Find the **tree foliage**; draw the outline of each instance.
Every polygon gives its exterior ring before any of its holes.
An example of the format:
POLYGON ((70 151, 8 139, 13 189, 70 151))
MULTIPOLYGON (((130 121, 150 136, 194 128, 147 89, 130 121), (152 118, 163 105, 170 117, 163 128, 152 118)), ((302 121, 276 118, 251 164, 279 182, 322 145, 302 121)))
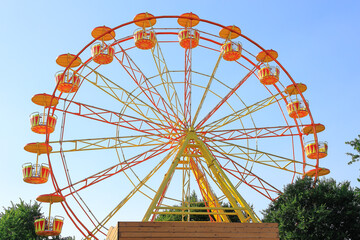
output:
MULTIPOLYGON (((351 156, 352 160, 348 162, 349 165, 354 163, 360 161, 360 135, 358 135, 358 138, 356 138, 352 141, 345 142, 345 143, 350 145, 350 146, 354 148, 354 150, 358 153, 346 153, 346 154, 351 156)), ((359 183, 360 182, 360 178, 358 178, 359 183)))
POLYGON ((35 232, 34 221, 35 218, 42 215, 40 205, 36 201, 33 205, 30 201, 30 203, 26 203, 20 199, 20 203, 15 204, 11 201, 11 206, 7 208, 4 207, 4 212, 0 212, 0 240, 39 240, 52 239, 67 240, 71 240, 74 238, 70 237, 61 238, 60 236, 52 237, 41 237, 37 236, 35 232))
POLYGON ((25 239, 36 239, 36 236, 34 226, 34 218, 41 215, 41 208, 39 204, 35 202, 33 205, 31 202, 28 204, 21 200, 20 199, 20 203, 15 204, 11 201, 12 207, 4 208, 4 212, 0 214, 0 239, 16 240, 25 239))
POLYGON ((298 179, 294 184, 287 185, 284 189, 284 193, 276 200, 271 203, 267 209, 262 212, 264 216, 263 222, 277 222, 279 226, 280 239, 323 239, 360 239, 360 198, 359 194, 351 188, 349 182, 337 184, 334 179, 317 181, 316 185, 311 178, 298 179))
MULTIPOLYGON (((190 215, 190 219, 189 221, 210 221, 210 218, 205 209, 193 209, 189 212, 204 212, 204 215, 190 215)), ((180 214, 168 215, 170 214, 160 214, 156 217, 155 221, 182 221, 182 215, 180 214)), ((197 208, 205 207, 205 203, 203 201, 199 200, 195 192, 194 190, 188 198, 189 206, 192 207, 199 207, 197 208)), ((239 222, 238 216, 234 215, 228 215, 229 218, 231 222, 239 222)), ((171 209, 167 212, 179 212, 182 210, 175 209, 171 209)), ((226 207, 230 208, 230 204, 223 203, 221 207, 226 207)), ((188 221, 188 216, 186 214, 184 217, 184 221, 188 221)), ((233 212, 233 210, 228 209, 230 210, 225 210, 225 212, 233 212)), ((173 207, 179 207, 179 205, 175 206, 173 207)))

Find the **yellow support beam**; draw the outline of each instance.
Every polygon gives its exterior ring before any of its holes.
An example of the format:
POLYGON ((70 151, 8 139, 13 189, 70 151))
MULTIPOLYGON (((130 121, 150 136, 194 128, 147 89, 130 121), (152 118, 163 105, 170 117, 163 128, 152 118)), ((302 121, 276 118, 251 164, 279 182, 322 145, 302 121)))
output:
POLYGON ((168 171, 165 175, 163 180, 150 205, 147 211, 144 216, 142 221, 149 221, 151 214, 153 213, 156 206, 159 201, 162 194, 163 194, 164 190, 171 178, 177 166, 184 151, 186 146, 190 140, 190 135, 186 135, 182 142, 181 142, 179 150, 176 155, 168 171))
MULTIPOLYGON (((261 222, 251 208, 239 193, 223 171, 221 167, 202 140, 198 138, 193 128, 187 133, 187 134, 179 146, 178 151, 163 179, 163 180, 142 220, 145 221, 149 221, 151 214, 164 214, 153 210, 160 209, 157 205, 163 194, 165 189, 174 173, 175 169, 182 169, 181 167, 177 167, 183 157, 189 155, 188 151, 184 151, 191 145, 196 145, 202 154, 193 154, 197 157, 201 157, 205 159, 208 167, 212 173, 214 175, 220 189, 229 201, 235 213, 239 218, 241 222, 252 222, 256 223, 261 222), (237 207, 240 203, 241 208, 237 207)), ((209 203, 211 213, 206 213, 204 214, 216 215, 216 221, 222 221, 229 222, 228 215, 222 208, 215 195, 212 191, 201 170, 194 164, 192 164, 190 160, 190 168, 198 182, 199 186, 206 194, 205 200, 209 203)), ((188 207, 180 207, 182 211, 178 214, 184 214, 185 209, 191 209, 188 207)), ((191 215, 194 212, 187 212, 191 215)))
POLYGON ((221 189, 229 201, 233 208, 236 208, 238 202, 245 210, 243 211, 239 210, 235 210, 241 222, 247 222, 251 221, 257 223, 261 222, 260 220, 253 211, 243 198, 238 192, 234 186, 223 171, 216 159, 214 158, 209 150, 202 140, 199 139, 194 131, 191 131, 189 134, 193 135, 193 140, 200 145, 200 148, 208 166, 218 182, 221 189))
MULTIPOLYGON (((209 207, 213 210, 210 211, 218 213, 214 216, 216 221, 217 222, 230 222, 229 218, 225 214, 221 214, 221 213, 225 213, 218 200, 214 193, 213 193, 207 180, 205 176, 194 161, 192 161, 190 165, 193 173, 199 185, 199 187, 203 193, 204 200, 208 203, 209 207)), ((202 208, 205 209, 207 208, 202 208)))

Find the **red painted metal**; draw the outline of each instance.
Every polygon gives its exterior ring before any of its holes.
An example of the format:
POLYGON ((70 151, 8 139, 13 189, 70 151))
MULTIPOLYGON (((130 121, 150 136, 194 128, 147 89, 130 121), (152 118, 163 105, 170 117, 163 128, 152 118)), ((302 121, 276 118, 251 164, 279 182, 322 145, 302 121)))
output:
POLYGON ((191 66, 192 54, 192 50, 191 48, 189 49, 185 49, 185 65, 184 70, 185 68, 184 77, 184 115, 187 126, 191 126, 191 85, 192 81, 191 77, 192 77, 191 73, 192 69, 191 66))
POLYGON ((163 125, 155 122, 151 122, 147 120, 134 117, 125 114, 121 114, 117 112, 108 110, 77 102, 68 100, 63 98, 57 98, 66 103, 71 103, 71 109, 67 108, 64 110, 60 108, 56 107, 53 109, 78 116, 98 121, 117 126, 152 135, 157 134, 163 134, 170 133, 173 129, 168 126, 163 125))
POLYGON ((285 126, 271 127, 255 128, 239 129, 229 130, 225 130, 203 131, 198 132, 203 135, 207 138, 213 140, 227 141, 234 140, 255 139, 275 137, 286 137, 302 135, 302 133, 292 133, 291 129, 296 131, 297 125, 291 126, 285 126))
POLYGON ((75 191, 78 192, 90 186, 106 179, 126 170, 135 166, 152 158, 170 150, 176 146, 169 143, 167 144, 161 145, 140 154, 134 157, 129 159, 125 162, 122 162, 112 166, 98 173, 81 180, 75 183, 69 185, 58 190, 62 192, 69 191, 64 197, 75 194, 70 190, 78 185, 82 186, 75 191))
POLYGON ((166 121, 171 127, 176 128, 177 124, 180 124, 184 126, 184 124, 175 113, 172 107, 167 103, 150 82, 138 67, 123 49, 119 44, 119 46, 121 49, 121 57, 115 56, 115 57, 121 65, 126 71, 132 79, 142 91, 158 112, 163 116, 166 121))
POLYGON ((224 159, 230 162, 234 167, 234 169, 227 167, 219 162, 219 164, 224 171, 228 172, 228 173, 247 185, 257 192, 264 196, 270 200, 274 200, 276 198, 271 197, 271 192, 273 196, 274 194, 278 195, 282 192, 276 188, 255 174, 251 171, 245 168, 238 163, 227 156, 221 153, 215 148, 208 145, 209 148, 213 150, 214 157, 218 159, 224 159), (248 181, 247 177, 251 177, 250 181, 249 179, 248 181), (255 180, 257 184, 254 183, 255 180))
MULTIPOLYGON (((175 129, 176 124, 185 125, 177 117, 165 101, 153 90, 152 86, 148 85, 146 86, 142 86, 142 89, 154 106, 158 106, 160 103, 160 109, 158 109, 162 116, 168 121, 170 128, 175 129)), ((84 236, 90 235, 95 239, 97 239, 97 237, 91 235, 89 230, 86 227, 72 210, 66 201, 62 204, 70 219, 84 236)), ((141 20, 137 20, 122 24, 106 32, 88 44, 80 51, 69 65, 70 66, 74 60, 94 43, 94 42, 110 32, 134 23, 141 20)), ((128 72, 130 76, 140 75, 136 71, 136 67, 130 64, 126 65, 122 65, 128 72)), ((80 115, 84 117, 89 116, 93 117, 99 120, 107 121, 103 114, 94 110, 96 113, 89 115, 80 115)), ((271 188, 265 188, 265 183, 260 181, 259 187, 253 185, 252 188, 258 192, 262 185, 264 192, 262 194, 268 195, 266 191, 270 192, 271 188)), ((302 135, 297 122, 294 118, 298 134, 289 134, 292 138, 298 135, 303 147, 302 135)), ((58 186, 55 176, 51 174, 52 181, 55 188, 55 191, 60 193, 64 190, 58 186)), ((274 60, 282 70, 289 78, 294 85, 295 83, 291 76, 281 64, 275 59, 274 60)), ((174 18, 178 18, 181 16, 157 16, 147 18, 144 20, 174 18)), ((246 176, 250 176, 254 177, 251 172, 242 172, 238 169, 237 172, 240 180, 246 176)), ((199 21, 223 28, 228 28, 218 23, 217 23, 202 19, 198 19, 199 21)), ((240 34, 240 36, 256 46, 261 50, 266 51, 258 44, 244 35, 240 34)), ((309 115, 311 123, 314 127, 314 137, 317 145, 317 136, 313 119, 309 109, 309 115)), ((272 131, 268 128, 264 128, 264 130, 270 130, 268 134, 263 135, 263 137, 269 137, 273 134, 274 138, 277 133, 277 130, 272 131)), ((113 171, 114 174, 109 174, 105 173, 97 178, 99 181, 102 176, 102 180, 115 174, 113 171)), ((60 109, 53 107, 48 109, 48 114, 60 109)), ((66 162, 63 155, 61 155, 65 171, 66 173, 66 162)), ((127 50, 123 50, 123 57, 117 60, 120 62, 124 60, 124 56, 127 50)), ((124 124, 131 126, 130 122, 137 119, 133 119, 128 121, 124 121, 124 124)), ((49 143, 49 132, 46 130, 46 142, 49 143)), ((246 58, 242 57, 254 66, 258 65, 246 58)), ((70 113, 67 109, 64 113, 63 122, 66 120, 66 113, 70 113)), ((48 156, 50 169, 53 173, 49 154, 48 156)), ((137 77, 134 80, 138 83, 140 83, 142 79, 137 77)), ((316 163, 316 169, 318 169, 319 158, 317 156, 316 163)), ((92 61, 90 59, 78 68, 81 69, 87 62, 92 61)), ((120 43, 129 39, 122 39, 116 43, 120 43)), ((209 39, 209 41, 219 45, 216 41, 209 39)), ((56 89, 51 96, 56 97, 56 89)), ((63 138, 63 128, 61 131, 61 141, 63 138)), ((303 160, 305 164, 306 162, 305 156, 303 152, 303 160)), ((71 102, 76 95, 75 93, 71 100, 66 100, 71 102)), ((236 170, 229 170, 231 175, 236 170)), ((242 133, 238 132, 238 138, 240 138, 242 133)), ((70 186, 70 180, 68 175, 67 180, 70 186)), ((229 28, 227 29, 232 32, 237 32, 229 28)), ((302 94, 300 94, 301 98, 305 100, 302 94)), ((184 17, 182 18, 193 19, 190 17, 184 17)), ((275 86, 279 92, 281 92, 276 85, 275 86)), ((218 137, 224 137, 221 133, 218 137)), ((292 127, 288 126, 291 132, 292 127)), ((66 72, 69 68, 68 66, 65 70, 66 72)), ((151 128, 156 128, 153 124, 151 128)), ((260 180, 256 176, 254 179, 260 180)), ((72 191, 71 195, 75 197, 72 191)), ((219 106, 215 111, 221 107, 219 106)), ((232 134, 229 132, 225 134, 232 134)), ((285 98, 282 99, 286 102, 285 98)), ((145 125, 146 121, 143 122, 145 125)), ((315 180, 317 177, 316 173, 315 180)), ((286 135, 280 134, 282 136, 286 135)))
POLYGON ((250 72, 232 89, 230 91, 213 109, 213 110, 210 111, 204 119, 199 122, 195 128, 196 129, 198 129, 205 124, 208 119, 227 101, 240 87, 254 72, 254 71, 258 68, 254 67, 251 72, 250 72))

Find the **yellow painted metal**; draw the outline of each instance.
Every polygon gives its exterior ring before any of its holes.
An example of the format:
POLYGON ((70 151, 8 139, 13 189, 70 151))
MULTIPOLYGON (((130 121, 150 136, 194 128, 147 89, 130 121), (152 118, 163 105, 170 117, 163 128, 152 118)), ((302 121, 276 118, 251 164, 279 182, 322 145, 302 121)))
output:
MULTIPOLYGON (((186 207, 186 209, 195 210, 235 210, 233 209, 240 210, 246 210, 243 208, 238 208, 240 207, 235 208, 223 207, 186 207)), ((185 208, 183 207, 157 207, 154 209, 169 210, 181 210, 185 208)), ((163 214, 162 212, 161 214, 163 214)), ((204 214, 203 212, 202 214, 204 214)))
MULTIPOLYGON (((174 150, 171 150, 169 154, 168 154, 154 167, 145 178, 141 180, 127 196, 109 213, 93 230, 91 234, 95 234, 100 231, 109 220, 127 203, 143 186, 145 186, 147 181, 161 168, 174 153, 177 149, 172 149, 174 150)), ((90 233, 85 239, 92 239, 90 235, 90 233)))
POLYGON ((262 100, 247 107, 230 114, 224 117, 206 125, 202 127, 201 126, 201 130, 205 129, 208 131, 212 131, 220 128, 226 125, 255 112, 264 108, 278 101, 283 98, 276 98, 279 97, 281 93, 279 93, 272 96, 262 100))
MULTIPOLYGON (((237 215, 237 213, 233 212, 222 212, 224 213, 218 212, 214 212, 215 211, 211 212, 191 212, 190 216, 191 215, 214 215, 214 217, 218 217, 218 215, 223 215, 227 217, 226 215, 237 215)), ((183 213, 181 212, 161 212, 161 214, 168 215, 180 215, 183 213)), ((152 214, 156 214, 159 212, 152 212, 152 214)))
POLYGON ((182 120, 183 122, 185 118, 183 108, 181 104, 180 100, 177 94, 174 83, 172 79, 169 71, 167 67, 167 65, 160 46, 157 40, 155 46, 151 49, 152 55, 158 71, 160 79, 161 79, 165 93, 168 99, 168 102, 171 106, 176 112, 175 112, 178 116, 182 116, 182 120))
POLYGON ((178 151, 168 171, 165 175, 163 180, 150 205, 144 216, 142 221, 149 221, 150 217, 154 210, 164 190, 173 174, 184 151, 192 136, 188 134, 184 138, 179 145, 180 146, 178 151))
MULTIPOLYGON (((182 176, 183 181, 182 186, 183 184, 182 191, 182 206, 183 208, 181 209, 182 221, 185 221, 187 216, 187 221, 190 221, 190 212, 188 211, 186 211, 185 206, 186 208, 190 207, 190 198, 189 200, 190 192, 190 176, 189 159, 187 156, 184 161, 179 160, 178 164, 181 164, 181 162, 185 162, 182 165, 182 172, 183 178, 182 176)), ((160 209, 156 209, 156 213, 158 210, 160 209)), ((179 167, 175 168, 178 169, 179 169, 179 167)))
MULTIPOLYGON (((179 149, 168 171, 165 175, 163 180, 142 220, 147 222, 152 214, 159 214, 154 211, 163 193, 165 188, 168 184, 181 158, 184 154, 185 148, 186 150, 191 140, 198 145, 199 145, 199 149, 202 153, 203 157, 207 163, 208 167, 211 171, 215 177, 218 183, 221 190, 225 195, 229 201, 233 208, 236 214, 239 218, 241 222, 260 222, 260 220, 252 210, 250 207, 238 192, 221 168, 219 164, 201 139, 200 140, 193 129, 190 130, 182 141, 181 141, 179 149), (244 210, 238 210, 238 205, 239 203, 244 210)), ((223 216, 224 220, 226 214, 222 214, 219 210, 217 215, 223 216)), ((201 187, 206 188, 205 184, 207 183, 203 182, 201 187)), ((199 172, 195 172, 195 176, 197 173, 199 178, 199 172)), ((214 207, 220 207, 218 206, 214 205, 214 207)), ((216 211, 212 212, 216 214, 216 211)))
MULTIPOLYGON (((98 72, 86 65, 84 66, 96 75, 94 80, 82 75, 83 74, 77 73, 77 74, 84 79, 109 95, 114 98, 121 103, 127 108, 129 108, 138 114, 142 118, 146 120, 154 122, 158 122, 164 125, 168 125, 170 124, 174 126, 176 125, 176 123, 162 114, 147 103, 139 98, 140 97, 133 94, 133 93, 128 91, 98 72), (148 111, 151 111, 156 118, 149 117, 148 111)), ((141 93, 137 94, 140 95, 141 93)))
MULTIPOLYGON (((63 144, 61 152, 75 152, 82 151, 101 150, 105 150, 117 148, 132 148, 157 146, 167 144, 169 140, 163 136, 175 137, 175 134, 165 134, 161 135, 149 135, 127 136, 120 137, 98 138, 89 139, 67 140, 61 141, 62 145, 63 144)), ((52 149, 51 153, 60 153, 60 141, 52 141, 48 143, 52 145, 57 149, 52 149)))
POLYGON ((192 122, 191 128, 193 128, 198 116, 204 102, 208 92, 209 92, 210 87, 212 82, 214 78, 219 65, 222 58, 222 52, 220 52, 220 54, 214 68, 204 93, 197 109, 193 119, 192 122))
MULTIPOLYGON (((194 161, 191 161, 191 169, 199 185, 199 187, 202 191, 203 193, 204 201, 207 202, 212 214, 216 214, 215 217, 216 222, 230 222, 229 218, 224 214, 225 212, 221 206, 217 198, 211 189, 210 185, 207 180, 205 176, 194 161)), ((206 209, 208 208, 204 208, 202 209, 206 209)))
POLYGON ((233 159, 238 159, 244 161, 248 161, 263 165, 269 167, 279 169, 290 172, 294 172, 301 175, 304 173, 300 172, 294 171, 292 164, 297 164, 302 165, 304 164, 309 167, 315 167, 315 165, 309 163, 305 163, 288 158, 272 154, 256 149, 254 149, 223 141, 214 141, 211 143, 215 144, 216 148, 212 150, 223 155, 229 156, 233 159), (231 153, 227 151, 230 147, 232 149, 231 153))
POLYGON ((244 211, 236 210, 235 211, 241 222, 252 222, 257 223, 261 222, 260 220, 253 211, 236 189, 223 171, 216 159, 214 158, 204 142, 200 140, 194 132, 190 132, 194 137, 196 143, 200 144, 200 149, 203 154, 206 161, 209 169, 210 169, 217 180, 223 192, 229 201, 232 207, 236 208, 238 202, 245 210, 244 211))

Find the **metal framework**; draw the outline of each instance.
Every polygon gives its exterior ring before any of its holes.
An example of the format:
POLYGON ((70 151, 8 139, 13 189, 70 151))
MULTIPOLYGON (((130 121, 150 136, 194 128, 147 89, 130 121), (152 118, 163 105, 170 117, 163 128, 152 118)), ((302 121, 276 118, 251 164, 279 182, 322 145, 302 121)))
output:
MULTIPOLYGON (((54 191, 66 199, 61 203, 68 217, 86 239, 100 239, 112 220, 122 216, 121 212, 129 202, 141 201, 140 205, 147 205, 142 221, 156 221, 159 215, 181 215, 182 221, 189 221, 191 215, 208 215, 210 222, 229 222, 232 215, 237 217, 239 221, 257 223, 260 219, 245 199, 254 194, 258 194, 272 200, 276 199, 283 184, 290 182, 297 176, 302 176, 308 168, 319 169, 319 158, 309 162, 305 157, 302 127, 315 124, 309 108, 306 125, 299 119, 290 118, 284 110, 291 97, 285 90, 285 86, 296 83, 282 65, 276 59, 272 60, 283 72, 282 80, 272 85, 261 85, 256 72, 265 64, 256 60, 256 53, 267 50, 233 28, 189 15, 175 16, 155 16, 145 13, 143 18, 138 18, 106 31, 84 47, 69 63, 65 69, 80 77, 79 90, 73 93, 62 93, 55 89, 52 95, 52 101, 58 101, 58 105, 46 106, 48 114, 57 114, 59 118, 56 132, 51 135, 47 131, 45 143, 53 148, 47 152, 54 191), (192 29, 195 20, 199 21, 201 26, 199 44, 196 48, 180 48, 176 36, 183 28, 178 25, 155 29, 154 20, 163 23, 172 22, 178 18, 192 23, 184 29, 192 29), (224 61, 220 47, 225 40, 208 31, 208 27, 224 29, 241 37, 244 45, 241 58, 232 62, 224 61), (114 49, 113 62, 107 66, 96 63, 88 54, 90 46, 112 31, 117 34, 105 47, 114 49), (132 35, 135 23, 154 34, 155 40, 151 50, 141 50, 134 46, 132 35), (192 207, 188 199, 193 189, 197 192, 204 207, 192 207), (84 60, 78 67, 70 67, 78 56, 84 60), (259 50, 252 54, 245 48, 250 45, 259 50), (231 207, 222 207, 226 201, 231 207), (87 159, 75 160, 82 155, 87 159), (101 196, 106 191, 109 197, 101 196)), ((139 214, 135 209, 126 214, 139 214)), ((305 100, 301 91, 298 98, 305 100)), ((316 131, 312 135, 317 142, 316 131)))

